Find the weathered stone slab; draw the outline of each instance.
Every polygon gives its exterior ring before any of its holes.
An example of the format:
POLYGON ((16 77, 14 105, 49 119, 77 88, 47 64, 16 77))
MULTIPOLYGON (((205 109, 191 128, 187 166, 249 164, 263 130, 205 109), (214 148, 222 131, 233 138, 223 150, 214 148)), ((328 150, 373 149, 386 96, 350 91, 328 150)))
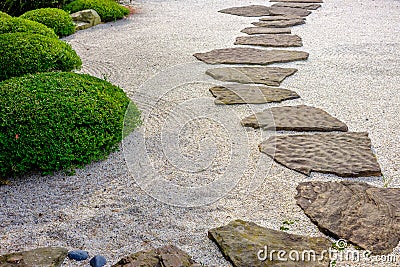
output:
POLYGON ((270 7, 269 9, 270 15, 279 15, 292 16, 296 16, 305 17, 311 14, 311 11, 307 10, 308 9, 299 8, 281 7, 270 7))
POLYGON ((305 20, 305 18, 303 17, 298 16, 294 15, 277 15, 275 16, 268 16, 258 19, 261 21, 272 21, 281 20, 285 20, 300 19, 305 20))
POLYGON ((60 266, 66 257, 68 252, 68 250, 64 248, 56 247, 46 247, 44 248, 40 248, 28 251, 20 252, 13 253, 0 256, 0 267, 8 267, 12 266, 25 267, 37 266, 44 267, 56 267, 60 266))
POLYGON ((277 28, 259 27, 249 27, 242 30, 240 31, 243 33, 245 33, 249 35, 262 34, 289 34, 291 33, 291 29, 289 28, 277 28))
POLYGON ((277 88, 262 86, 253 86, 249 85, 235 84, 236 85, 218 86, 210 88, 210 91, 215 98, 215 104, 262 104, 272 102, 280 102, 286 100, 295 99, 301 97, 295 92, 287 89, 277 88))
POLYGON ((269 7, 261 5, 248 5, 250 6, 235 7, 224 9, 219 11, 219 12, 233 15, 251 17, 255 17, 266 16, 270 14, 269 9, 269 7))
POLYGON ((277 34, 263 34, 265 35, 257 36, 241 36, 236 38, 235 45, 252 45, 270 47, 298 47, 302 46, 302 42, 301 38, 297 35, 277 34))
POLYGON ((290 68, 268 67, 221 67, 207 70, 205 74, 209 75, 215 79, 228 82, 250 83, 263 84, 273 86, 279 86, 282 81, 287 77, 294 74, 298 69, 290 68))
POLYGON ((297 203, 304 211, 307 216, 323 231, 335 237, 344 239, 364 249, 369 250, 375 254, 389 254, 398 244, 400 240, 400 188, 379 188, 363 183, 351 181, 333 182, 316 182, 305 182, 298 185, 297 189, 298 193, 296 197, 297 203))
POLYGON ((211 240, 215 242, 226 259, 233 263, 233 267, 255 267, 274 266, 297 267, 307 266, 308 267, 329 266, 328 254, 322 252, 329 249, 332 244, 328 239, 319 237, 309 237, 291 234, 281 231, 274 230, 262 227, 254 223, 240 220, 236 220, 224 226, 209 230, 208 235, 211 240), (305 261, 293 261, 289 257, 290 251, 299 251, 300 258, 303 251, 311 251, 315 251, 315 255, 309 258, 304 257, 305 261), (272 250, 278 251, 281 250, 286 251, 286 255, 279 259, 277 253, 270 255, 272 250), (288 261, 284 261, 285 257, 288 261))
POLYGON ((272 5, 271 7, 282 7, 297 8, 301 8, 309 10, 315 10, 321 7, 321 4, 309 3, 295 3, 287 2, 285 3, 277 3, 272 5))
POLYGON ((260 144, 260 151, 266 154, 282 165, 309 176, 312 171, 318 172, 335 174, 342 177, 375 176, 380 176, 381 172, 380 167, 375 156, 371 150, 371 142, 367 133, 347 132, 349 133, 323 133, 308 135, 296 135, 274 136, 260 144))
POLYGON ((139 266, 154 267, 160 266, 167 267, 198 267, 203 266, 195 263, 187 253, 172 245, 168 245, 155 249, 138 252, 123 258, 117 263, 111 267, 141 267, 139 266))
POLYGON ((305 20, 301 19, 292 19, 290 20, 281 20, 269 21, 265 21, 253 22, 252 24, 259 27, 269 27, 284 28, 299 25, 305 24, 305 20))
POLYGON ((270 2, 284 2, 299 3, 323 3, 323 0, 270 0, 270 2))
POLYGON ((279 50, 266 50, 250 48, 245 48, 239 47, 237 48, 232 48, 216 49, 209 52, 202 53, 198 53, 194 54, 196 58, 209 64, 256 64, 265 65, 274 63, 287 62, 307 59, 309 54, 306 52, 299 51, 279 50))
POLYGON ((250 116, 243 119, 241 123, 244 126, 256 128, 262 128, 267 130, 288 131, 320 131, 324 132, 331 131, 348 131, 347 125, 342 122, 321 109, 304 105, 294 106, 274 107, 250 116))

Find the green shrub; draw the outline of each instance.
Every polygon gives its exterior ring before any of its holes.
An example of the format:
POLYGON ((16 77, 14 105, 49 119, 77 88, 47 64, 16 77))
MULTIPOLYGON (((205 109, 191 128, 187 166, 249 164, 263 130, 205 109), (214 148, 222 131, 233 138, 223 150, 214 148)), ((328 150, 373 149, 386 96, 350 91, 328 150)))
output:
POLYGON ((55 33, 60 37, 69 35, 75 32, 75 26, 72 19, 68 13, 63 10, 55 8, 43 8, 29 11, 23 14, 21 17, 22 18, 30 20, 41 23, 54 30, 55 33))
POLYGON ((6 12, 7 13, 13 16, 19 16, 27 11, 42 8, 51 7, 56 8, 60 8, 65 5, 71 2, 71 0, 0 0, 0 11, 6 12))
POLYGON ((0 19, 5 18, 11 18, 11 16, 4 12, 1 12, 0 10, 0 19))
POLYGON ((94 9, 99 15, 104 22, 113 21, 120 19, 129 14, 129 10, 112 0, 76 0, 63 7, 63 9, 72 13, 87 9, 94 9))
POLYGON ((56 34, 55 34, 53 30, 40 23, 21 18, 11 17, 13 18, 5 19, 0 18, 0 34, 7 33, 11 33, 22 32, 34 34, 39 34, 53 38, 58 38, 56 34))
MULTIPOLYGON (((69 72, 51 72, 12 78, 0 83, 0 99, 2 99, 0 125, 0 176, 17 175, 32 171, 40 171, 46 174, 59 170, 69 170, 75 167, 80 167, 91 162, 106 158, 109 153, 116 150, 122 138, 124 116, 130 101, 122 89, 108 82, 86 74, 80 74, 69 72)), ((133 118, 136 125, 140 124, 140 114, 133 102, 129 108, 135 111, 133 118)))
POLYGON ((63 41, 38 34, 16 33, 8 33, 6 34, 0 34, 0 81, 15 76, 21 76, 25 74, 31 74, 39 72, 56 71, 68 71, 79 68, 82 63, 79 57, 69 44, 63 41))

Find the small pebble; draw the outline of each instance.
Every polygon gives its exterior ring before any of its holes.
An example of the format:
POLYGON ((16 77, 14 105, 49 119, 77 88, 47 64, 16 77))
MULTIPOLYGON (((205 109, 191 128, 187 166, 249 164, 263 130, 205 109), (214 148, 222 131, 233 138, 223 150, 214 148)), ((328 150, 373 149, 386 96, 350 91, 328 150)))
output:
POLYGON ((93 257, 90 261, 90 265, 93 267, 101 267, 105 265, 107 261, 106 262, 106 258, 100 255, 97 255, 93 257))
POLYGON ((74 260, 78 261, 82 261, 88 259, 89 255, 88 256, 88 252, 81 250, 73 250, 75 251, 70 251, 68 254, 68 258, 74 260))

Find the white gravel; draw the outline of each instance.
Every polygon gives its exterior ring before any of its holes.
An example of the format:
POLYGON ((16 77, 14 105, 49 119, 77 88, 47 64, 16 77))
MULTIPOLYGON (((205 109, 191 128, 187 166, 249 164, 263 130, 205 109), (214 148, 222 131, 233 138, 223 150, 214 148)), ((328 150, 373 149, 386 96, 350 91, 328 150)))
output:
MULTIPOLYGON (((191 54, 219 48, 232 47, 235 37, 256 18, 247 18, 218 13, 222 8, 252 4, 265 4, 267 1, 237 0, 192 0, 134 2, 140 9, 138 13, 124 20, 97 26, 66 38, 83 60, 83 72, 107 79, 121 86, 143 111, 144 125, 124 141, 124 150, 114 153, 105 161, 94 163, 70 176, 61 173, 43 177, 35 175, 11 179, 13 185, 0 187, 0 254, 50 245, 87 250, 91 255, 102 254, 109 260, 107 267, 129 253, 166 244, 175 244, 206 265, 229 266, 216 247, 207 237, 207 230, 225 224, 234 219, 246 219, 277 230, 285 219, 297 220, 288 232, 314 236, 323 236, 294 202, 298 182, 316 180, 330 181, 342 179, 331 175, 314 174, 308 178, 275 163, 258 152, 257 145, 273 133, 243 128, 238 122, 245 116, 279 104, 225 107, 215 106, 208 90, 211 84, 220 84, 203 74, 209 66, 196 60, 191 54)), ((400 150, 399 121, 400 99, 400 2, 396 0, 326 0, 322 7, 307 18, 307 24, 293 28, 293 32, 302 37, 304 46, 296 49, 310 52, 309 61, 275 65, 299 68, 298 73, 286 80, 282 85, 299 93, 303 99, 285 102, 284 105, 305 104, 320 107, 347 123, 351 131, 368 131, 384 175, 384 182, 381 177, 356 179, 380 186, 400 187, 400 150)), ((87 262, 79 264, 66 260, 64 266, 86 266, 87 262)))

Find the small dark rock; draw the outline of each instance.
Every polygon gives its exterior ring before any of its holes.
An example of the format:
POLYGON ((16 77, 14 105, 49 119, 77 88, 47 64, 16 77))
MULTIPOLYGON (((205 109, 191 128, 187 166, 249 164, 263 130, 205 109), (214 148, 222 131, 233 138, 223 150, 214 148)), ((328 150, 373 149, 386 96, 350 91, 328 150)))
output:
POLYGON ((93 257, 90 261, 90 265, 93 267, 101 267, 105 265, 107 261, 106 262, 106 258, 100 255, 97 255, 93 257))
POLYGON ((78 261, 82 261, 88 259, 89 257, 88 252, 81 250, 73 250, 75 251, 70 251, 68 254, 68 258, 74 260, 78 261))

